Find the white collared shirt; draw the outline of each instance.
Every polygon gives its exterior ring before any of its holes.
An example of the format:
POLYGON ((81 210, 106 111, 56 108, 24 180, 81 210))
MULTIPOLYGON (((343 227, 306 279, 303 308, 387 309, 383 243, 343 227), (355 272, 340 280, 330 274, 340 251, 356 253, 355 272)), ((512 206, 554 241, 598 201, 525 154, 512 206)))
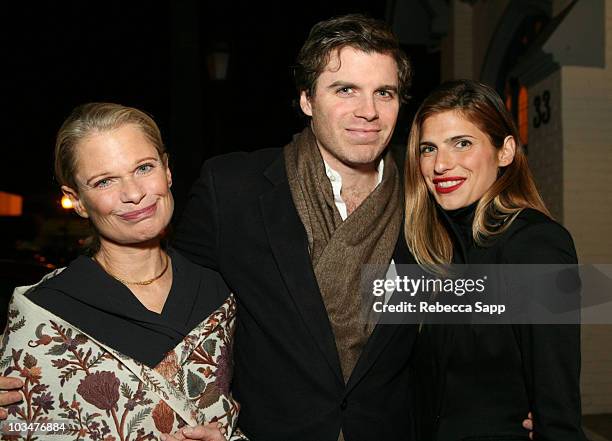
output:
MULTIPOLYGON (((341 196, 342 182, 341 175, 336 171, 332 169, 326 161, 323 161, 324 163, 326 174, 332 186, 334 201, 342 219, 345 220, 348 216, 346 204, 341 196)), ((381 158, 377 169, 378 173, 376 185, 379 185, 382 180, 384 169, 384 159, 381 158)))
MULTIPOLYGON (((334 201, 337 208, 343 221, 348 217, 348 214, 346 204, 341 196, 342 182, 341 175, 336 171, 332 169, 326 161, 322 161, 324 162, 326 174, 332 186, 334 201)), ((390 265, 387 271, 386 276, 387 280, 395 280, 397 273, 395 268, 393 259, 391 259, 390 265)), ((378 166, 377 186, 381 183, 384 171, 384 159, 381 158, 378 166)), ((390 290, 385 292, 385 305, 394 291, 394 290, 390 290)))

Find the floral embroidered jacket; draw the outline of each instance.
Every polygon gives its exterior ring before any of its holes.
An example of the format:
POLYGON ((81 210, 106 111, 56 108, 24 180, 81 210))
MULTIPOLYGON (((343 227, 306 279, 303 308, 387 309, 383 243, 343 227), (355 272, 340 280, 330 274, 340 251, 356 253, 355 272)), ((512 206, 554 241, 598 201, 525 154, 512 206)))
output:
MULTIPOLYGON (((236 306, 234 296, 230 295, 222 305, 195 328, 153 369, 116 351, 29 300, 24 294, 39 284, 28 287, 18 287, 14 292, 8 311, 8 321, 0 348, 0 364, 2 375, 19 376, 24 382, 24 402, 10 407, 7 422, 34 423, 63 423, 61 433, 48 434, 40 429, 31 433, 23 432, 19 435, 7 434, 5 422, 2 439, 131 441, 158 440, 161 433, 170 433, 185 425, 192 425, 218 421, 223 425, 230 440, 245 439, 236 426, 239 407, 229 392, 232 372, 232 342, 235 323, 236 306)), ((44 278, 51 277, 62 270, 57 270, 44 278)))

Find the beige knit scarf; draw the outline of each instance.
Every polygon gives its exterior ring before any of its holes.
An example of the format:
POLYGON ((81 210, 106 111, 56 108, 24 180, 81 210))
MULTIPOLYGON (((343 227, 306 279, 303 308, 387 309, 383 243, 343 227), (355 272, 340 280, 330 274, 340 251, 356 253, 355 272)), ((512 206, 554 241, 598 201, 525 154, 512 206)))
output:
POLYGON ((310 128, 306 129, 284 148, 284 156, 289 184, 295 206, 307 233, 311 258, 315 274, 334 334, 344 378, 347 382, 374 327, 362 318, 362 302, 360 287, 362 264, 389 265, 400 229, 402 216, 401 203, 401 188, 397 169, 391 154, 386 155, 382 181, 353 213, 343 222, 335 205, 331 184, 325 172, 325 167, 315 137, 310 128))

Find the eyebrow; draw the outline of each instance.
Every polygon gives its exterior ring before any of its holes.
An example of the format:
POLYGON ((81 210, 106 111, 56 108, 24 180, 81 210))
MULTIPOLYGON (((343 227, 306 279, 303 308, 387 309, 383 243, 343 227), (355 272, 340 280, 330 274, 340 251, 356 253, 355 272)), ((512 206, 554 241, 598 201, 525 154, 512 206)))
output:
POLYGON ((342 81, 337 81, 339 80, 335 81, 328 86, 328 89, 332 89, 340 86, 345 87, 358 88, 358 86, 357 86, 353 83, 342 81))
POLYGON ((390 90, 396 92, 398 91, 398 86, 394 85, 382 85, 384 86, 377 88, 380 90, 390 90))
POLYGON ((101 172, 103 173, 99 173, 89 178, 85 183, 87 186, 91 186, 91 182, 96 180, 106 175, 108 175, 111 173, 109 172, 101 172))
MULTIPOLYGON (((339 80, 332 82, 328 87, 328 89, 332 89, 338 87, 348 87, 360 89, 358 88, 360 87, 353 83, 339 80)), ((398 91, 398 86, 394 85, 383 85, 379 87, 378 86, 377 90, 390 90, 396 92, 398 91)))
MULTIPOLYGON (((91 186, 91 182, 96 180, 104 176, 111 174, 111 172, 106 171, 97 174, 89 178, 85 183, 86 185, 91 186)), ((136 170, 143 162, 152 161, 160 162, 159 158, 157 157, 147 157, 141 159, 135 163, 136 165, 133 170, 136 170)))
POLYGON ((456 141, 462 138, 469 138, 476 139, 474 136, 466 134, 461 134, 463 135, 458 135, 445 139, 444 142, 447 143, 456 141))
MULTIPOLYGON (((448 138, 443 141, 445 144, 457 141, 458 140, 464 138, 470 138, 475 139, 477 138, 471 135, 464 134, 462 135, 458 135, 448 138)), ((434 142, 425 140, 420 142, 419 145, 432 145, 436 146, 434 142)))

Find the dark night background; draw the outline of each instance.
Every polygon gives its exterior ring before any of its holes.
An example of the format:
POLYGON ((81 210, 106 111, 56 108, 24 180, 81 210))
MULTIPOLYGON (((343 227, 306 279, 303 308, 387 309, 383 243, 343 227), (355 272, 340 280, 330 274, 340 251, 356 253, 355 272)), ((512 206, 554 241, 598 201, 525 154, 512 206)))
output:
MULTIPOLYGON (((24 197, 23 217, 1 218, 1 257, 10 258, 42 251, 49 263, 62 264, 65 256, 75 252, 73 237, 76 215, 64 211, 59 204, 61 195, 53 177, 52 155, 55 135, 63 120, 76 105, 92 101, 110 101, 140 108, 151 114, 159 124, 171 157, 177 213, 182 209, 189 188, 205 159, 224 152, 284 146, 304 124, 291 104, 296 94, 292 81, 291 66, 312 25, 320 20, 351 12, 361 12, 386 21, 391 3, 381 0, 300 2, 284 4, 251 2, 192 1, 171 2, 31 2, 9 8, 5 14, 4 89, 5 102, 3 171, 0 175, 0 191, 18 194, 24 197), (212 80, 208 68, 208 55, 220 49, 230 54, 226 80, 212 80)), ((402 109, 394 139, 397 144, 405 141, 411 114, 422 98, 439 82, 439 53, 424 46, 404 47, 416 67, 412 102, 402 109)))

